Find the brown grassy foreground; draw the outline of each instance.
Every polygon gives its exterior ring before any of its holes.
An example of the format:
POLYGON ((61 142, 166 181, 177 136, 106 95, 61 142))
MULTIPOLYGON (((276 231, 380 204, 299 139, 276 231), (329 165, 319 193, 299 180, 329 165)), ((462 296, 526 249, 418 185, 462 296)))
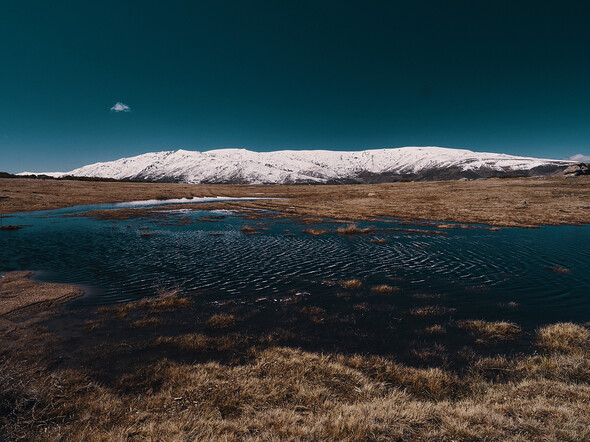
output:
MULTIPOLYGON (((99 309, 86 323, 79 341, 88 345, 71 344, 41 327, 0 332, 0 436, 10 440, 350 440, 588 440, 590 436, 590 332, 585 326, 569 323, 552 324, 527 333, 513 323, 470 320, 426 325, 425 332, 434 341, 415 353, 446 353, 448 332, 463 334, 465 342, 486 338, 475 346, 458 348, 461 362, 416 365, 399 361, 395 355, 301 349, 296 345, 300 332, 278 328, 264 329, 264 321, 254 320, 250 327, 237 328, 248 323, 253 307, 239 307, 230 302, 213 307, 177 291, 163 291, 155 298, 99 309), (507 353, 497 346, 478 354, 489 342, 511 341, 524 333, 531 341, 529 352, 507 353), (137 323, 137 318, 144 322, 130 332, 123 325, 137 323), (183 323, 182 312, 195 308, 183 323)), ((333 313, 327 305, 322 308, 298 298, 284 308, 313 321, 310 336, 317 340, 317 332, 334 333, 333 313)), ((355 324, 370 311, 370 306, 358 312, 355 324)), ((269 319, 279 314, 276 306, 270 306, 269 319)), ((73 328, 74 317, 63 318, 73 328)))
MULTIPOLYGON (((62 440, 275 440, 382 440, 401 439, 424 440, 587 440, 590 436, 590 414, 587 405, 590 400, 590 362, 588 353, 565 354, 548 351, 542 355, 512 359, 492 358, 473 361, 467 375, 458 376, 441 368, 412 368, 381 357, 320 354, 279 346, 252 346, 248 350, 248 361, 242 364, 226 364, 213 361, 200 363, 181 363, 164 359, 122 376, 112 386, 98 382, 84 370, 68 369, 53 371, 42 366, 4 358, 0 368, 0 409, 4 431, 11 439, 62 440)), ((181 350, 203 352, 231 350, 245 341, 238 335, 216 338, 195 334, 176 337, 160 337, 154 344, 158 346, 178 346, 181 350)))
POLYGON ((284 200, 214 203, 199 205, 200 208, 257 209, 277 210, 286 216, 310 219, 319 217, 346 220, 365 220, 383 217, 410 220, 433 220, 466 223, 481 223, 499 226, 536 226, 546 224, 571 224, 590 223, 590 177, 566 178, 555 177, 549 178, 488 179, 465 182, 452 181, 430 182, 413 182, 366 185, 311 186, 245 185, 198 185, 143 183, 125 183, 15 179, 0 179, 0 194, 9 198, 0 200, 0 213, 6 214, 15 212, 58 208, 72 205, 152 199, 162 199, 198 196, 217 196, 289 198, 284 200))
MULTIPOLYGON (((529 374, 526 370, 535 370, 540 361, 526 361, 523 365, 510 365, 513 381, 495 382, 486 379, 484 365, 469 378, 457 379, 440 370, 411 370, 387 361, 312 354, 292 349, 275 348, 259 352, 251 363, 241 366, 228 367, 217 363, 187 365, 164 361, 120 380, 117 388, 107 388, 93 382, 81 373, 66 370, 44 378, 24 367, 32 380, 20 386, 30 402, 52 393, 57 401, 53 406, 66 415, 75 416, 75 422, 66 422, 42 432, 42 438, 72 440, 125 440, 130 439, 167 440, 266 440, 270 439, 313 440, 387 440, 396 439, 433 440, 499 440, 587 440, 590 434, 587 404, 590 394, 589 386, 551 378, 572 377, 569 369, 562 363, 550 372, 529 374)), ((19 374, 3 372, 3 380, 14 380, 19 374)), ((39 415, 46 417, 44 408, 39 408, 39 415)))

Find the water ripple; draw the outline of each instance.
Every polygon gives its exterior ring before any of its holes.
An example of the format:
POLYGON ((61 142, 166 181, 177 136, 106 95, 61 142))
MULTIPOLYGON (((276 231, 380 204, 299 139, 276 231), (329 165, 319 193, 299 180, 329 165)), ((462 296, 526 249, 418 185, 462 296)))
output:
POLYGON ((319 292, 329 289, 317 281, 337 281, 355 278, 363 280, 366 286, 393 282, 409 293, 440 293, 453 296, 463 305, 491 302, 517 301, 525 304, 538 315, 549 309, 579 316, 590 314, 590 271, 590 227, 547 227, 535 230, 505 229, 495 232, 484 230, 450 230, 447 235, 406 234, 398 231, 378 232, 385 243, 372 243, 367 235, 347 236, 331 233, 317 237, 302 233, 305 227, 282 220, 278 223, 268 219, 269 230, 260 230, 257 235, 246 235, 239 231, 246 221, 231 215, 216 223, 197 222, 206 213, 200 211, 178 214, 184 217, 193 216, 193 223, 181 226, 163 225, 144 221, 108 222, 85 218, 46 217, 18 215, 18 223, 33 225, 20 231, 0 234, 0 270, 34 269, 43 271, 46 279, 89 285, 97 288, 80 302, 88 304, 106 304, 153 295, 157 287, 181 285, 184 290, 208 292, 217 298, 232 297, 250 298, 285 293, 293 289, 319 292), (152 236, 140 236, 147 225, 152 236), (286 227, 295 236, 289 237, 284 234, 286 227))

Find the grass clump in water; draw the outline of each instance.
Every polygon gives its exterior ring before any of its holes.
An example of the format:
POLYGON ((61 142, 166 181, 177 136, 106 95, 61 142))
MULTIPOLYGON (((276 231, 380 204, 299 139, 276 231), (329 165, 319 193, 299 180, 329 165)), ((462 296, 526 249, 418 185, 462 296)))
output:
POLYGON ((318 229, 306 229, 302 232, 313 236, 319 236, 328 233, 328 230, 318 229))
POLYGON ((458 323, 459 328, 469 331, 476 339, 476 343, 486 343, 502 341, 510 341, 515 339, 521 331, 520 327, 513 323, 503 321, 493 322, 489 322, 481 320, 465 320, 458 323))
POLYGON ((363 234, 368 234, 374 232, 374 228, 373 227, 363 228, 359 228, 357 223, 352 223, 344 227, 336 229, 336 232, 342 234, 348 235, 363 234))
POLYGON ((157 290, 158 295, 155 297, 142 299, 138 301, 112 306, 98 308, 97 313, 106 313, 113 312, 117 314, 121 319, 125 317, 127 313, 138 309, 142 309, 157 313, 174 310, 178 308, 191 306, 192 302, 191 299, 180 295, 180 289, 174 289, 170 290, 162 289, 157 290))
POLYGON ((358 279, 349 279, 351 280, 347 280, 341 281, 340 285, 344 288, 349 289, 358 289, 362 287, 362 282, 358 279))
POLYGON ((382 284, 382 285, 375 286, 371 288, 371 292, 379 294, 390 294, 396 291, 399 291, 399 288, 391 286, 386 284, 382 284))
POLYGON ((158 296, 154 298, 148 298, 137 302, 136 307, 156 312, 167 311, 182 307, 187 307, 193 303, 191 299, 180 295, 180 290, 178 289, 169 290, 159 289, 158 292, 158 296))
POLYGON ((244 226, 239 230, 243 233, 247 235, 256 235, 261 233, 254 227, 250 226, 249 226, 244 226))
POLYGON ((410 310, 410 315, 420 317, 441 316, 455 311, 457 309, 438 306, 426 306, 424 307, 420 307, 414 308, 410 310))

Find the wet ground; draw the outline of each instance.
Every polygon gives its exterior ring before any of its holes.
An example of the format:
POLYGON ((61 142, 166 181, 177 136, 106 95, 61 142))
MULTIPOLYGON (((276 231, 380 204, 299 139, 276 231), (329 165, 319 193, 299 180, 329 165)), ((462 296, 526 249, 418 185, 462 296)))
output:
POLYGON ((0 270, 33 269, 38 280, 79 284, 85 289, 85 296, 68 304, 62 314, 44 323, 59 338, 52 351, 59 355, 53 364, 91 369, 95 365, 103 382, 116 379, 139 363, 146 364, 164 358, 189 362, 213 360, 235 364, 247 359, 251 346, 286 345, 316 352, 357 353, 389 356, 414 366, 443 366, 459 370, 476 356, 529 353, 536 328, 544 324, 561 321, 587 322, 590 313, 589 228, 577 226, 490 230, 485 226, 432 223, 409 224, 391 220, 357 223, 354 227, 328 219, 284 218, 270 212, 231 213, 226 211, 170 210, 158 203, 157 214, 122 220, 77 216, 91 210, 126 209, 130 207, 88 207, 15 215, 11 221, 28 226, 18 231, 0 232, 0 270), (492 339, 466 328, 464 321, 472 319, 517 324, 520 328, 516 334, 492 339), (169 308, 156 308, 132 302, 172 291, 189 302, 169 308), (182 344, 185 335, 207 336, 205 344, 182 344), (228 319, 215 326, 210 319, 215 316, 228 319))

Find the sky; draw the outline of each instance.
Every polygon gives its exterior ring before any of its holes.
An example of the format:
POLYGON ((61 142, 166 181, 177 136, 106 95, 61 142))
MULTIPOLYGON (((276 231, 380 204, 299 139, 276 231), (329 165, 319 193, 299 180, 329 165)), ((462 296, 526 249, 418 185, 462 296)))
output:
POLYGON ((587 157, 590 150, 590 1, 427 1, 217 0, 205 1, 65 1, 3 0, 0 4, 0 171, 67 171, 86 164, 164 150, 187 149, 247 148, 251 150, 308 149, 354 150, 406 146, 439 146, 549 158, 587 157))

